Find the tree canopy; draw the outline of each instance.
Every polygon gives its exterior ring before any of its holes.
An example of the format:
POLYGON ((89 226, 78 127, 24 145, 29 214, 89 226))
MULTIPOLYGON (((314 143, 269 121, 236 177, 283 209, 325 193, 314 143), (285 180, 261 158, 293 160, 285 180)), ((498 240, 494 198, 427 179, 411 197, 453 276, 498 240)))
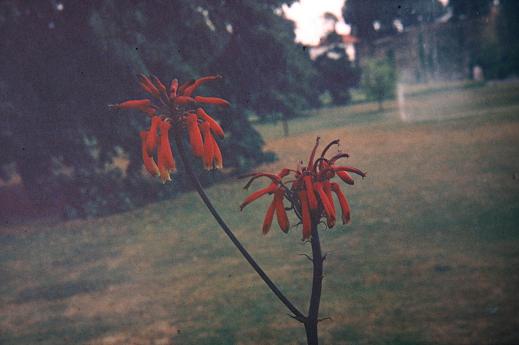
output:
POLYGON ((2 162, 0 168, 5 179, 13 169, 20 175, 27 190, 40 202, 47 203, 61 195, 67 204, 80 213, 103 213, 126 208, 164 193, 152 188, 143 196, 141 168, 138 130, 145 125, 146 120, 138 115, 114 113, 106 105, 142 95, 135 80, 136 73, 153 73, 165 79, 177 78, 187 80, 208 74, 220 74, 224 76, 223 82, 207 86, 212 88, 211 93, 227 98, 234 104, 231 110, 214 112, 229 135, 223 146, 227 165, 239 169, 259 163, 269 157, 262 152, 263 140, 247 121, 246 114, 253 112, 262 117, 273 111, 292 114, 311 103, 317 97, 312 88, 313 74, 309 57, 294 44, 293 24, 274 12, 285 0, 252 1, 208 0, 142 1, 101 0, 59 3, 49 0, 28 3, 23 1, 7 0, 0 3, 0 38, 3 46, 0 55, 0 94, 2 162), (129 166, 121 171, 113 168, 112 159, 120 156, 129 158, 129 166), (105 210, 98 207, 86 212, 84 204, 105 205, 105 210), (135 185, 133 194, 126 188, 129 183, 135 185), (109 192, 112 202, 105 201, 109 192))
POLYGON ((343 16, 346 22, 352 26, 352 30, 354 35, 358 36, 361 40, 369 42, 375 39, 388 35, 394 34, 398 32, 395 21, 399 21, 404 28, 415 25, 421 22, 430 22, 442 14, 446 10, 438 0, 404 0, 400 1, 386 0, 347 0, 343 8, 343 16))

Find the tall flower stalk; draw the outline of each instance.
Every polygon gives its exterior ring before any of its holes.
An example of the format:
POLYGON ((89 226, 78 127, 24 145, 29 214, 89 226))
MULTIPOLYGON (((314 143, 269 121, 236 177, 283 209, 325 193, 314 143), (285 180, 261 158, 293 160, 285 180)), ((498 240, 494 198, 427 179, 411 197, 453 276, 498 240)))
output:
POLYGON ((208 76, 181 84, 175 78, 167 88, 156 76, 138 75, 140 86, 152 97, 146 99, 130 100, 109 106, 115 109, 137 109, 150 116, 150 129, 140 132, 144 166, 150 175, 160 178, 163 183, 171 181, 171 173, 176 172, 176 165, 169 139, 172 134, 181 160, 188 176, 206 206, 227 236, 275 295, 287 307, 293 318, 304 324, 308 344, 318 345, 318 335, 317 328, 323 276, 323 262, 326 256, 322 254, 318 230, 319 225, 324 219, 326 227, 331 228, 336 224, 336 210, 332 193, 336 194, 339 203, 343 224, 350 220, 350 210, 348 202, 338 184, 330 181, 333 177, 337 176, 349 185, 354 183, 350 173, 354 173, 364 177, 365 173, 353 167, 336 165, 337 160, 348 157, 346 153, 340 153, 330 158, 326 158, 327 151, 334 145, 338 145, 339 141, 335 140, 326 146, 319 157, 315 157, 319 142, 318 137, 305 167, 300 164, 295 170, 284 168, 278 174, 264 173, 254 173, 243 176, 249 178, 246 189, 258 178, 266 178, 271 181, 267 186, 249 195, 240 206, 241 210, 254 201, 267 194, 273 195, 273 200, 267 209, 262 228, 263 235, 269 232, 275 215, 278 225, 283 232, 289 232, 290 226, 287 211, 292 211, 299 220, 302 230, 302 239, 310 242, 312 250, 313 275, 311 295, 307 315, 300 311, 281 291, 239 241, 212 204, 202 187, 188 157, 188 152, 184 144, 184 136, 187 134, 192 154, 201 159, 205 169, 209 170, 223 167, 223 159, 215 136, 223 138, 225 133, 218 123, 201 107, 206 104, 228 107, 229 101, 216 97, 192 96, 198 87, 206 82, 220 79, 220 76, 208 76))
POLYGON ((327 159, 326 154, 332 146, 340 144, 338 140, 333 141, 325 147, 318 158, 315 157, 319 144, 318 137, 305 166, 302 161, 295 170, 284 168, 277 174, 263 173, 254 173, 244 176, 250 178, 245 188, 249 187, 253 181, 259 178, 265 178, 271 181, 269 185, 250 194, 240 206, 242 210, 252 202, 267 194, 273 194, 273 200, 266 212, 263 224, 263 235, 269 232, 275 213, 279 227, 283 232, 287 232, 289 228, 286 210, 293 211, 302 226, 302 239, 310 241, 312 252, 313 273, 311 294, 308 311, 303 321, 307 337, 308 344, 318 344, 318 338, 317 325, 319 321, 319 310, 322 286, 323 272, 323 264, 325 257, 322 253, 318 230, 318 226, 322 221, 327 228, 335 227, 337 214, 332 193, 336 194, 341 212, 341 218, 344 225, 350 221, 350 209, 349 204, 339 185, 330 180, 337 176, 349 185, 355 182, 349 173, 355 173, 365 178, 365 173, 358 169, 350 166, 341 166, 336 164, 338 160, 349 157, 347 153, 339 153, 327 159), (285 199, 288 205, 284 203, 285 199))

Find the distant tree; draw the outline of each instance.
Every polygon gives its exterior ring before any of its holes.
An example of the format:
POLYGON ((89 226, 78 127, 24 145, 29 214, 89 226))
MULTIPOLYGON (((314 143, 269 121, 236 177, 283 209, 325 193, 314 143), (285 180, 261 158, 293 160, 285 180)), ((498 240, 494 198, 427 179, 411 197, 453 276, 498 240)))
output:
POLYGON ((363 64, 361 84, 362 88, 369 99, 377 101, 379 105, 379 111, 383 111, 383 100, 394 97, 396 86, 396 75, 394 67, 390 60, 391 59, 379 59, 371 58, 365 60, 363 64))
POLYGON ((519 1, 513 0, 500 0, 498 23, 498 34, 501 51, 499 65, 501 69, 500 78, 511 74, 519 75, 519 22, 518 18, 519 10, 519 1))
POLYGON ((333 103, 337 105, 346 104, 350 99, 349 89, 359 84, 359 70, 353 66, 343 46, 341 37, 337 33, 332 32, 323 39, 323 44, 329 48, 315 58, 314 65, 319 77, 317 83, 320 92, 328 91, 332 97, 333 103))

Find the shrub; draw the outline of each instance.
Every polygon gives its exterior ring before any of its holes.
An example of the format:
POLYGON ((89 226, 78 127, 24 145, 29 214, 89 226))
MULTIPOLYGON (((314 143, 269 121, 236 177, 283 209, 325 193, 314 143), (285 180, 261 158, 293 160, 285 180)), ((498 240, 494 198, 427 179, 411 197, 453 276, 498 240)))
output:
POLYGON ((368 99, 376 101, 379 103, 379 110, 383 110, 383 100, 395 97, 396 81, 396 75, 394 66, 389 59, 381 59, 371 58, 364 61, 362 72, 361 86, 368 99))

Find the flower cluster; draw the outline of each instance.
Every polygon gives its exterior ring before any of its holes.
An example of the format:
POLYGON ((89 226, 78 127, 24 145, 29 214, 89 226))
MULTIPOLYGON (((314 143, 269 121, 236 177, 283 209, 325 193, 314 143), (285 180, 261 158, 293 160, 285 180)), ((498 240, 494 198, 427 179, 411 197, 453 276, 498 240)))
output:
POLYGON ((286 210, 292 210, 301 221, 303 226, 302 232, 304 240, 310 238, 312 230, 312 224, 318 224, 324 216, 329 229, 335 225, 337 215, 333 195, 335 194, 339 203, 343 225, 350 221, 350 206, 339 185, 330 180, 336 176, 349 185, 353 185, 354 181, 350 173, 356 174, 365 177, 366 173, 354 167, 337 165, 338 160, 349 157, 348 153, 339 153, 330 158, 326 158, 326 154, 331 147, 339 144, 339 140, 332 141, 324 149, 319 158, 314 159, 319 143, 318 137, 316 143, 310 155, 307 165, 300 163, 296 170, 284 168, 278 174, 262 173, 255 173, 243 176, 251 178, 243 188, 247 189, 256 178, 265 177, 272 181, 269 185, 249 195, 240 206, 241 210, 252 202, 267 194, 273 194, 273 199, 264 218, 263 229, 264 235, 269 231, 275 214, 276 214, 278 224, 282 231, 286 232, 290 229, 286 210), (287 209, 284 203, 285 198, 290 205, 287 209), (282 181, 287 177, 292 177, 287 182, 282 181))
POLYGON ((110 105, 111 108, 120 109, 136 109, 145 113, 151 118, 151 124, 148 130, 140 132, 142 143, 142 156, 145 168, 153 176, 160 176, 162 182, 171 181, 170 173, 176 171, 176 166, 169 139, 169 131, 173 126, 175 135, 181 135, 183 128, 187 130, 190 144, 194 155, 201 158, 205 169, 210 170, 216 168, 222 168, 223 164, 221 152, 213 134, 223 138, 224 133, 221 127, 200 105, 205 104, 211 104, 225 107, 229 107, 229 102, 221 98, 213 97, 193 96, 194 91, 205 82, 220 79, 221 76, 208 76, 181 84, 174 78, 168 88, 155 76, 146 76, 141 74, 138 76, 140 85, 151 97, 146 99, 129 100, 118 104, 110 105))

